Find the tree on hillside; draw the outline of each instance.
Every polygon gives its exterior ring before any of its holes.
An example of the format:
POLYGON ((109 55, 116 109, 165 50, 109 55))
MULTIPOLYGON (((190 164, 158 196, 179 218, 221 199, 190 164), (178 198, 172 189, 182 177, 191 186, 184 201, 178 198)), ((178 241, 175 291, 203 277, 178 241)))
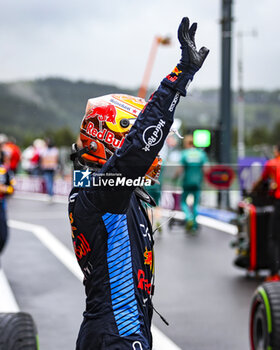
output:
POLYGON ((279 144, 280 142, 280 122, 276 123, 272 131, 271 136, 271 143, 275 145, 275 144, 279 144))
POLYGON ((248 145, 251 146, 263 144, 271 144, 271 133, 267 128, 263 127, 257 127, 252 130, 247 139, 248 141, 248 145))
POLYGON ((47 130, 44 134, 44 138, 50 138, 53 140, 57 147, 64 146, 72 147, 70 146, 76 141, 77 137, 68 126, 66 126, 55 130, 51 129, 47 130))

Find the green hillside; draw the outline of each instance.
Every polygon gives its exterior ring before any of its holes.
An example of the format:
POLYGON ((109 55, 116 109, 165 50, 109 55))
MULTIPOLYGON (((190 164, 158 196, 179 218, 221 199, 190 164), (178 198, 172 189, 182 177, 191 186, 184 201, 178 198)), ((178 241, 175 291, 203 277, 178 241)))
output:
MULTIPOLYGON (((40 136, 44 131, 68 127, 73 131, 77 132, 85 109, 86 103, 89 98, 111 93, 120 92, 118 87, 93 83, 78 82, 74 82, 62 79, 58 79, 50 78, 50 79, 0 84, 0 132, 16 137, 20 144, 27 135, 36 135, 40 136)), ((124 93, 135 94, 135 91, 125 90, 124 93)))
MULTIPOLYGON (((36 137, 41 137, 46 131, 67 129, 76 134, 78 131, 88 98, 96 97, 106 94, 119 92, 136 95, 137 91, 96 83, 79 81, 75 82, 58 78, 43 79, 0 84, 0 133, 5 133, 16 138, 19 144, 36 137)), ((249 140, 253 131, 264 130, 267 139, 272 131, 280 125, 280 90, 275 91, 248 91, 245 95, 245 118, 246 134, 249 140)), ((182 119, 184 128, 197 127, 213 128, 218 125, 219 113, 219 90, 206 90, 200 91, 190 89, 187 99, 183 97, 176 111, 176 117, 182 119)), ((236 127, 237 99, 235 94, 233 100, 233 127, 236 127)))

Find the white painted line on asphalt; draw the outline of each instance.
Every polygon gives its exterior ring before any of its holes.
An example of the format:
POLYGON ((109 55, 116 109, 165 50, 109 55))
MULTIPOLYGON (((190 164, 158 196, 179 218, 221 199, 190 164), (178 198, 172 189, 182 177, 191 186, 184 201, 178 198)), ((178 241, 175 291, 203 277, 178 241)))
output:
MULTIPOLYGON (((13 196, 14 197, 19 199, 28 200, 37 200, 46 202, 50 202, 50 197, 46 194, 40 193, 22 192, 15 192, 13 196)), ((68 203, 68 197, 66 196, 58 195, 54 195, 52 198, 52 202, 59 203, 68 203)))
MULTIPOLYGON (((236 226, 231 224, 227 223, 217 220, 216 219, 201 215, 197 215, 197 222, 202 225, 205 226, 233 235, 236 235, 238 230, 236 226)), ((163 209, 162 210, 162 215, 165 217, 170 217, 175 218, 179 220, 184 220, 185 216, 183 212, 179 211, 174 211, 163 209)))
POLYGON ((14 296, 9 284, 9 283, 3 270, 4 269, 0 269, 0 296, 1 294, 0 301, 0 312, 3 313, 14 313, 19 312, 19 307, 14 296))
MULTIPOLYGON (((42 244, 46 246, 57 258, 71 272, 81 281, 83 281, 83 275, 78 264, 73 252, 72 252, 67 248, 49 231, 45 227, 41 226, 14 220, 9 220, 8 223, 9 227, 20 230, 31 232, 40 240, 42 244)), ((154 343, 153 350, 182 350, 158 329, 154 326, 152 326, 153 337, 154 343)))
POLYGON ((51 233, 45 227, 28 223, 13 220, 9 220, 8 225, 12 228, 25 231, 32 232, 52 253, 52 254, 56 256, 58 260, 62 263, 81 281, 83 281, 83 275, 78 264, 76 259, 73 253, 68 249, 51 233))
POLYGON ((198 223, 205 226, 228 233, 232 235, 237 235, 238 230, 237 227, 237 226, 227 223, 208 217, 200 215, 198 215, 197 220, 198 223))
MULTIPOLYGON (((212 218, 202 215, 198 215, 197 222, 202 225, 219 230, 232 235, 237 235, 237 226, 212 218)), ((33 200, 39 200, 47 202, 49 201, 49 197, 47 194, 33 193, 17 193, 13 196, 20 199, 33 200)), ((183 220, 185 216, 183 212, 179 211, 165 209, 161 208, 162 215, 165 217, 173 217, 180 220, 183 220)), ((67 203, 68 198, 64 196, 53 196, 53 202, 60 203, 67 203)))
POLYGON ((159 329, 152 325, 153 343, 153 350, 183 350, 180 348, 172 341, 162 332, 159 329))

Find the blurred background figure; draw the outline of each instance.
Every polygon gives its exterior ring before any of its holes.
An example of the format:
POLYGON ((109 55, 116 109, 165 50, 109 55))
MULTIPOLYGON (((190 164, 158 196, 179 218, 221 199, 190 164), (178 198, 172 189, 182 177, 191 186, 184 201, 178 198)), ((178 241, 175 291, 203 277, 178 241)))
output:
POLYGON ((174 178, 176 179, 180 176, 182 176, 182 187, 183 191, 181 197, 181 208, 185 215, 185 226, 187 231, 196 231, 198 227, 196 219, 198 212, 198 206, 200 198, 200 193, 204 175, 204 171, 205 165, 209 162, 206 153, 201 149, 195 148, 193 144, 193 136, 190 134, 184 137, 183 144, 183 148, 184 148, 181 152, 181 157, 180 161, 181 165, 176 172, 174 178), (192 206, 188 206, 188 199, 191 194, 193 197, 193 202, 192 206))
POLYGON ((47 139, 46 142, 46 147, 42 150, 40 160, 41 167, 43 175, 45 182, 47 194, 50 196, 50 200, 52 200, 53 194, 53 189, 54 177, 56 172, 58 168, 59 160, 59 152, 53 141, 51 139, 47 139))
POLYGON ((46 148, 46 142, 42 139, 35 139, 32 145, 29 146, 23 151, 22 156, 22 161, 21 165, 23 170, 27 172, 30 175, 40 175, 42 174, 40 162, 41 162, 41 155, 42 151, 46 148))
POLYGON ((0 138, 0 142, 2 143, 2 150, 4 153, 4 161, 5 167, 15 174, 17 173, 18 167, 20 163, 21 157, 21 152, 20 148, 16 145, 16 143, 15 139, 11 139, 7 137, 8 136, 2 134, 0 138))
POLYGON ((170 155, 174 150, 178 143, 178 136, 171 132, 167 137, 164 145, 161 151, 160 156, 162 160, 160 170, 159 176, 156 182, 155 182, 150 186, 146 186, 145 189, 154 200, 156 205, 150 213, 149 211, 149 217, 151 221, 154 230, 162 231, 162 225, 161 218, 162 220, 161 203, 161 197, 163 188, 164 178, 164 168, 168 161, 170 155))
POLYGON ((8 235, 7 219, 6 212, 6 204, 5 197, 13 193, 14 189, 13 184, 14 186, 14 180, 13 182, 12 176, 4 164, 5 158, 4 148, 4 144, 0 142, 0 255, 7 241, 8 235))
POLYGON ((271 275, 266 279, 269 281, 280 281, 279 271, 280 269, 280 143, 274 147, 274 158, 267 161, 260 179, 257 182, 252 189, 256 191, 259 187, 263 187, 262 184, 267 183, 267 188, 269 193, 273 198, 273 202, 274 210, 271 215, 269 227, 269 255, 271 259, 270 264, 271 275))

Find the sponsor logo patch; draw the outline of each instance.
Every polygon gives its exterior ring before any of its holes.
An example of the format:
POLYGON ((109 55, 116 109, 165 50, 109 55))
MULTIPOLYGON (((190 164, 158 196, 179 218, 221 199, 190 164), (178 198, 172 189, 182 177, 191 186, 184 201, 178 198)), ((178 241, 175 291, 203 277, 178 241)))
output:
POLYGON ((76 241, 74 241, 74 249, 77 259, 79 260, 81 259, 88 254, 91 250, 89 244, 83 234, 82 233, 78 235, 76 241))
POLYGON ((175 95, 173 100, 169 108, 169 111, 172 112, 173 112, 173 111, 177 104, 179 100, 180 94, 178 91, 175 95))
POLYGON ((166 122, 164 120, 160 119, 159 123, 157 125, 153 125, 146 128, 143 133, 143 140, 145 144, 145 147, 142 149, 146 152, 150 150, 150 148, 158 144, 161 140, 163 136, 163 132, 162 128, 163 128, 166 122))
POLYGON ((114 124, 116 124, 116 109, 115 107, 111 105, 106 105, 108 106, 102 106, 94 108, 91 109, 87 116, 87 118, 97 117, 99 121, 104 122, 108 122, 114 124))
POLYGON ((104 129, 101 131, 100 131, 93 126, 95 125, 91 122, 89 122, 87 126, 86 132, 93 137, 96 137, 98 140, 103 141, 108 144, 111 145, 116 148, 121 148, 122 145, 124 141, 125 137, 121 137, 123 138, 120 140, 116 138, 114 133, 106 129, 104 129))
POLYGON ((144 263, 145 265, 149 265, 150 266, 150 270, 152 270, 153 258, 153 256, 152 251, 148 251, 147 248, 147 247, 145 248, 144 257, 145 258, 144 263))
POLYGON ((144 290, 149 294, 151 294, 151 283, 145 277, 145 272, 143 270, 139 269, 138 272, 138 288, 142 290, 144 290))

